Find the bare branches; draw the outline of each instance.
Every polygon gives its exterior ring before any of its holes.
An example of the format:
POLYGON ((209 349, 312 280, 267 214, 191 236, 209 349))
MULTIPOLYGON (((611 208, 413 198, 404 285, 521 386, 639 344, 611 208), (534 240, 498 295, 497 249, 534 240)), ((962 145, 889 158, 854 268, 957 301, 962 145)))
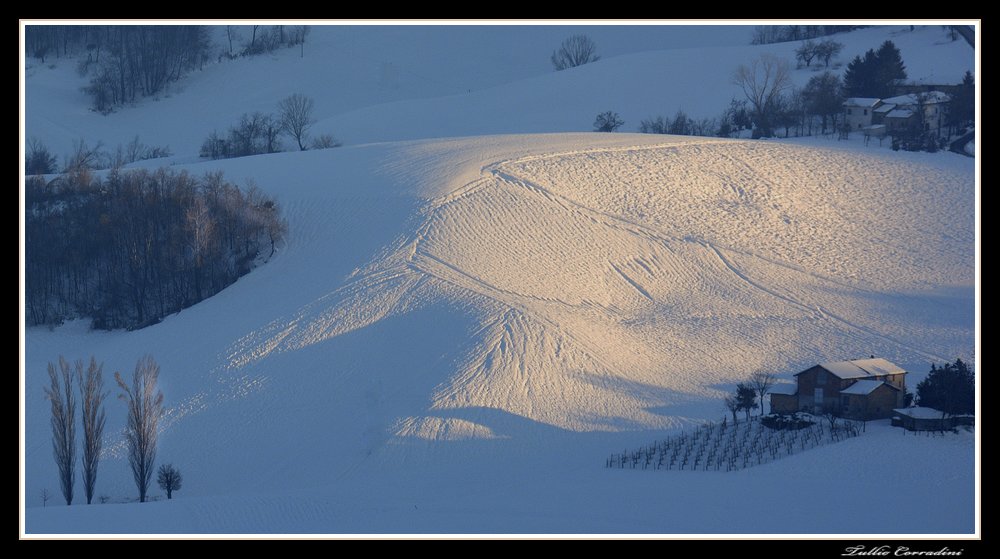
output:
POLYGON ((99 365, 92 356, 85 371, 82 360, 76 361, 76 372, 78 380, 82 407, 82 420, 84 440, 82 461, 84 486, 87 504, 91 504, 96 483, 97 472, 102 446, 102 440, 106 417, 103 404, 109 392, 103 391, 104 385, 102 374, 103 364, 99 365))
POLYGON ((731 80, 733 84, 739 86, 752 106, 757 127, 755 131, 755 137, 772 135, 772 117, 782 93, 791 86, 790 72, 789 65, 787 61, 765 53, 752 61, 750 65, 740 65, 734 73, 731 80))
POLYGON ((126 384, 120 373, 115 372, 115 380, 122 392, 119 396, 128 406, 128 417, 125 431, 129 462, 138 491, 140 502, 145 502, 155 460, 159 421, 163 412, 163 394, 157 390, 159 367, 151 356, 147 355, 138 361, 133 376, 131 386, 126 384))
POLYGON ((279 105, 281 129, 296 140, 300 151, 306 151, 305 143, 308 131, 314 122, 313 114, 314 104, 313 100, 301 94, 296 93, 282 100, 279 105))
POLYGON ((160 466, 157 477, 158 485, 162 490, 166 491, 168 500, 172 498, 172 492, 181 489, 183 479, 180 471, 171 464, 165 464, 160 466))
POLYGON ((756 370, 750 377, 749 384, 757 394, 759 398, 762 416, 764 413, 764 403, 766 394, 774 384, 776 380, 775 376, 771 373, 760 370, 756 370))
POLYGON ((599 60, 600 56, 596 54, 596 45, 587 35, 574 35, 564 40, 559 49, 553 52, 551 59, 553 65, 557 71, 578 66, 599 60))
POLYGON ((69 363, 60 355, 59 362, 59 375, 52 363, 48 363, 48 373, 51 385, 44 391, 51 404, 51 419, 53 454, 59 471, 60 487, 67 504, 72 504, 75 476, 75 401, 72 388, 72 373, 69 363))

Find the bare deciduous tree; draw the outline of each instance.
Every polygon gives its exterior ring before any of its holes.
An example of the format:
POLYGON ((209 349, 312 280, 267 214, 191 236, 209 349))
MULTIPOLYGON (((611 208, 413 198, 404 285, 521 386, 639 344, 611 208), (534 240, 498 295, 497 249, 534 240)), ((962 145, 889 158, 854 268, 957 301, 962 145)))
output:
POLYGON ((51 404, 51 420, 53 453, 59 472, 60 486, 67 505, 72 504, 75 475, 75 400, 72 388, 72 372, 68 362, 60 355, 59 362, 59 375, 52 363, 48 363, 48 373, 51 386, 45 389, 45 393, 51 404))
POLYGON ((612 111, 605 111, 605 112, 598 114, 593 125, 596 132, 613 132, 622 126, 625 123, 617 113, 612 111))
POLYGON ((96 483, 97 471, 101 453, 103 432, 106 418, 103 404, 109 392, 103 391, 104 383, 102 375, 103 364, 99 365, 92 356, 85 371, 82 361, 78 360, 75 365, 80 385, 80 394, 82 409, 82 420, 84 441, 82 462, 84 486, 87 504, 91 504, 96 483))
POLYGON ((775 376, 772 374, 764 371, 758 370, 751 375, 749 382, 750 386, 755 390, 759 397, 761 410, 761 414, 764 415, 764 403, 766 394, 774 384, 776 380, 775 376))
POLYGON ((737 68, 732 77, 732 83, 740 87, 752 107, 757 127, 754 132, 754 137, 769 136, 773 133, 771 120, 779 98, 783 92, 791 86, 790 72, 789 65, 787 61, 765 53, 747 65, 741 65, 737 68))
POLYGON ((313 116, 314 100, 303 95, 296 93, 282 100, 279 105, 281 129, 295 139, 301 152, 307 149, 305 143, 308 130, 314 122, 313 116))
POLYGON ((155 460, 159 421, 163 410, 163 393, 157 390, 159 367, 151 356, 147 355, 139 359, 134 372, 131 387, 126 384, 119 372, 115 372, 115 380, 123 392, 119 398, 126 402, 128 409, 128 417, 125 431, 129 463, 139 494, 139 502, 145 502, 155 460))
POLYGON ((735 395, 731 394, 726 396, 725 396, 723 401, 725 406, 731 413, 734 421, 734 426, 738 424, 738 419, 737 412, 740 408, 739 403, 735 395))
POLYGON ((578 66, 599 60, 600 56, 596 54, 596 44, 587 35, 573 35, 562 42, 560 48, 553 52, 551 59, 554 66, 557 71, 578 66))
POLYGON ((796 59, 806 64, 808 68, 811 64, 811 60, 815 58, 818 55, 817 50, 817 43, 812 40, 806 40, 795 50, 796 59))
POLYGON ((47 501, 50 500, 51 496, 50 492, 46 489, 42 489, 41 493, 41 497, 43 502, 43 508, 47 505, 47 501))
POLYGON ((160 488, 167 493, 168 500, 172 498, 172 492, 181 489, 183 479, 180 471, 171 464, 163 464, 158 470, 158 476, 157 480, 160 488))

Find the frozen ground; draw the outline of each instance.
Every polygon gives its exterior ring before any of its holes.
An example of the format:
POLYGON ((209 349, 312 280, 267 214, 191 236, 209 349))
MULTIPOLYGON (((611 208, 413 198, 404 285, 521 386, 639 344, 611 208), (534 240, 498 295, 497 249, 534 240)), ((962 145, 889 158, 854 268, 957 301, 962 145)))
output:
MULTIPOLYGON (((878 354, 920 373, 933 361, 973 356, 973 159, 949 153, 909 155, 760 142, 620 134, 554 134, 393 143, 188 165, 192 173, 221 168, 231 180, 251 177, 283 203, 291 230, 287 245, 275 259, 210 299, 139 332, 88 332, 82 323, 26 331, 26 458, 27 532, 288 532, 971 533, 974 529, 973 437, 914 438, 879 425, 862 437, 737 473, 610 471, 603 468, 607 454, 648 442, 667 431, 722 416, 721 395, 757 368, 789 374, 820 361, 878 354), (42 389, 46 361, 95 355, 111 370, 127 370, 147 351, 159 360, 168 407, 158 459, 181 466, 186 482, 175 502, 40 508, 39 491, 56 489, 42 389)), ((109 433, 97 491, 117 501, 133 495, 118 433, 124 406, 110 400, 109 433)))

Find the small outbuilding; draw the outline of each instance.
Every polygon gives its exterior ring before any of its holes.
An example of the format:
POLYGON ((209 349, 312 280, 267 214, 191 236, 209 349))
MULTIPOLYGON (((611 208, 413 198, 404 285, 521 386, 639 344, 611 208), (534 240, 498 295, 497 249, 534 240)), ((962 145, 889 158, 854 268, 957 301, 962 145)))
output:
POLYGON ((900 426, 911 431, 935 431, 948 430, 960 425, 971 425, 974 417, 967 415, 946 416, 942 411, 933 408, 916 406, 916 407, 893 409, 894 415, 891 422, 895 426, 900 426))

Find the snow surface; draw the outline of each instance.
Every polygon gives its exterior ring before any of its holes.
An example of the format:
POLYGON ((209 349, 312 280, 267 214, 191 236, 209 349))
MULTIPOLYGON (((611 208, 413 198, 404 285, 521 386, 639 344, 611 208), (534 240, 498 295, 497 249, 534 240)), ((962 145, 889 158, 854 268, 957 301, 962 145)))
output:
MULTIPOLYGON (((974 436, 907 437, 881 423, 869 424, 865 436, 736 473, 615 471, 602 468, 607 455, 726 414, 720 397, 757 368, 789 375, 819 362, 874 353, 918 372, 957 356, 974 361, 974 160, 950 153, 918 154, 821 139, 757 142, 626 134, 561 133, 386 142, 467 135, 588 130, 597 111, 618 110, 632 130, 642 118, 683 109, 693 116, 715 116, 736 93, 728 78, 734 66, 767 51, 793 58, 794 43, 749 48, 727 36, 688 50, 643 31, 594 36, 605 59, 575 70, 550 72, 547 56, 570 29, 535 35, 513 28, 462 30, 482 36, 481 46, 455 50, 456 35, 397 27, 372 33, 314 28, 303 59, 293 50, 205 67, 162 96, 103 117, 86 110, 72 62, 27 63, 26 129, 61 154, 79 137, 113 146, 139 135, 146 144, 172 146, 171 163, 195 173, 222 170, 231 181, 252 181, 278 198, 290 223, 288 241, 273 260, 209 299, 138 332, 90 332, 83 321, 25 331, 25 529, 38 533, 971 533, 974 529, 974 436), (180 466, 186 483, 171 502, 124 504, 135 493, 122 450, 123 404, 109 399, 108 433, 96 491, 115 504, 41 508, 40 491, 58 494, 43 388, 47 361, 96 355, 110 372, 128 373, 145 352, 156 356, 168 407, 157 459, 180 466), (317 99, 317 133, 332 132, 350 147, 199 163, 194 155, 205 136, 252 110, 268 110, 293 91, 317 99), (758 509, 779 497, 788 506, 758 509)), ((891 37, 901 49, 911 78, 956 83, 973 60, 965 42, 942 43, 940 28, 899 28, 845 33, 843 62, 891 37)), ((800 86, 815 72, 804 68, 793 77, 800 86)))
MULTIPOLYGON (((44 65, 31 58, 27 61, 25 129, 60 156, 69 152, 75 139, 84 138, 92 145, 99 141, 110 147, 127 143, 137 134, 146 145, 169 145, 178 160, 190 160, 213 129, 223 132, 245 112, 274 112, 277 101, 297 91, 317 100, 315 134, 330 133, 347 144, 489 134, 590 131, 597 113, 614 109, 625 121, 624 131, 636 131, 641 120, 663 114, 672 117, 679 108, 694 118, 717 117, 742 92, 729 81, 735 68, 766 52, 794 62, 797 42, 749 46, 749 28, 628 27, 337 27, 313 26, 302 59, 298 49, 286 49, 266 56, 207 65, 203 71, 193 73, 156 99, 148 99, 104 117, 89 110, 89 102, 80 89, 87 81, 76 74, 76 62, 49 58, 44 65), (603 57, 599 62, 560 72, 552 71, 548 56, 564 38, 577 31, 592 35, 603 57)), ((910 81, 922 83, 960 83, 965 71, 974 69, 974 51, 965 41, 947 42, 939 26, 897 26, 865 29, 832 37, 846 46, 838 59, 842 64, 891 38, 901 51, 910 81)), ((793 82, 800 87, 825 68, 817 65, 792 71, 793 82)))
MULTIPOLYGON (((26 331, 26 475, 27 531, 196 532, 824 532, 972 532, 972 437, 933 441, 893 434, 843 444, 739 474, 627 473, 603 470, 606 454, 724 414, 720 396, 755 369, 790 372, 847 353, 876 353, 918 370, 956 356, 973 357, 972 159, 946 153, 897 158, 777 143, 594 133, 495 137, 385 144, 191 164, 194 173, 221 168, 232 179, 251 177, 285 205, 291 235, 280 255, 219 294, 154 326, 133 332, 87 332, 84 324, 26 331), (36 496, 55 482, 42 389, 47 361, 96 355, 112 370, 127 370, 147 351, 157 358, 169 407, 158 457, 183 469, 186 483, 177 503, 41 509, 36 496), (790 489, 824 495, 768 515, 740 514, 729 495, 749 484, 759 497, 790 489), (840 480, 815 473, 835 462, 884 476, 851 478, 865 490, 894 496, 866 505, 865 514, 845 518, 838 508, 852 506, 840 480), (887 474, 906 459, 937 466, 887 474), (929 498, 943 505, 930 515, 915 504, 929 498)), ((118 501, 132 494, 119 433, 109 433, 97 491, 118 501)), ((111 400, 108 426, 122 425, 124 409, 111 400)))

